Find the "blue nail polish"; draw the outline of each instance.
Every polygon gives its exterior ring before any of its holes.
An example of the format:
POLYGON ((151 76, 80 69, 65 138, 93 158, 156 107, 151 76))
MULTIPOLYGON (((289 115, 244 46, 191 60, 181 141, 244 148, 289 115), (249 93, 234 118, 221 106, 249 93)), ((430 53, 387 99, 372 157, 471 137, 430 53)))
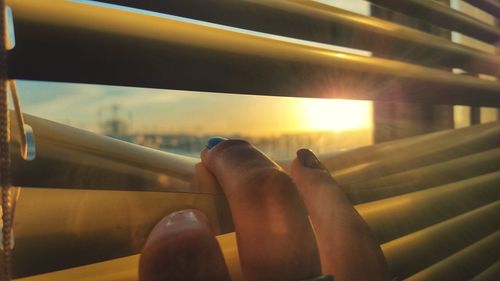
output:
POLYGON ((211 137, 213 138, 209 138, 209 139, 206 146, 207 146, 208 149, 210 149, 212 148, 219 143, 228 139, 221 137, 211 137))

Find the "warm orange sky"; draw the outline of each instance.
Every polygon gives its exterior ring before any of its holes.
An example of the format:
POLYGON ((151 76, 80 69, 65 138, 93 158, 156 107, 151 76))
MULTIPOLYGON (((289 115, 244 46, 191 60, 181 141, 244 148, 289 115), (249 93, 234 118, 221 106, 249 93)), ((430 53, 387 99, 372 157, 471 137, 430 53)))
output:
MULTIPOLYGON (((372 119, 372 111, 371 102, 365 101, 334 100, 222 94, 108 86, 79 84, 18 81, 19 91, 24 112, 93 131, 99 132, 99 110, 108 108, 115 104, 122 108, 121 116, 132 123, 133 132, 212 134, 272 135, 291 132, 345 130, 371 127, 372 119)), ((108 116, 112 113, 108 110, 104 110, 104 115, 108 116)))

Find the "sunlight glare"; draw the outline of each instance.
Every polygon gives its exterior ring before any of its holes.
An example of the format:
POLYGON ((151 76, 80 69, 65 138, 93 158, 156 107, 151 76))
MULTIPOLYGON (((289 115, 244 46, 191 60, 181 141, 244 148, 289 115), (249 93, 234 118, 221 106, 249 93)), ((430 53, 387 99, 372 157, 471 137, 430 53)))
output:
POLYGON ((311 99, 302 99, 302 106, 305 122, 304 126, 309 130, 326 131, 340 131, 361 129, 365 129, 371 127, 372 117, 372 103, 368 101, 347 100, 335 99, 311 99))

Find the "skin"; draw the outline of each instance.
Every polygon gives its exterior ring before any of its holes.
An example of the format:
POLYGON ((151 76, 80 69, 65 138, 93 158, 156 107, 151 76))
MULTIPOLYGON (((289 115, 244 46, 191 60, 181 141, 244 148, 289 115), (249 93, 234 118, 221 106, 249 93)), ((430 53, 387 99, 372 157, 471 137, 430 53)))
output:
POLYGON ((302 166, 296 158, 292 164, 291 175, 299 190, 306 204, 313 225, 315 230, 322 263, 322 271, 335 276, 335 280, 389 280, 386 262, 380 247, 369 228, 342 191, 326 170, 312 169, 302 166))
MULTIPOLYGON (((221 188, 227 198, 232 212, 241 264, 245 280, 252 281, 288 281, 309 279, 324 274, 333 274, 336 280, 388 280, 387 265, 379 246, 367 226, 326 170, 304 167, 296 158, 293 162, 290 175, 270 159, 247 142, 239 140, 226 140, 201 153, 202 165, 196 166, 197 182, 205 189, 221 188)), ((205 215, 196 210, 184 210, 165 217, 150 234, 141 255, 139 273, 141 281, 172 280, 230 280, 222 255, 205 215)))

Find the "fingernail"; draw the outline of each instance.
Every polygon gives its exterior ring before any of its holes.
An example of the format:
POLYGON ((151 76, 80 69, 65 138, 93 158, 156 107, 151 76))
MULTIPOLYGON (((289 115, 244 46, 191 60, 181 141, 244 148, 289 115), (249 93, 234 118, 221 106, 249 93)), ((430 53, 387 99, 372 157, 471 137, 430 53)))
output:
POLYGON ((173 225, 175 225, 180 222, 185 225, 188 224, 196 224, 200 222, 207 224, 207 219, 205 215, 199 211, 197 210, 191 209, 188 209, 179 211, 172 213, 166 217, 165 224, 164 226, 168 228, 173 225))
POLYGON ((227 140, 227 138, 219 137, 211 137, 213 138, 209 138, 206 146, 209 150, 210 149, 214 147, 214 146, 223 141, 227 140))
POLYGON ((163 239, 166 235, 170 235, 182 232, 192 228, 199 229, 202 227, 206 227, 206 229, 210 231, 210 225, 206 216, 201 211, 194 209, 187 209, 185 210, 177 211, 172 213, 165 217, 159 222, 156 225, 150 233, 148 237, 144 246, 144 249, 154 244, 163 239))
POLYGON ((311 150, 309 149, 302 148, 297 151, 297 157, 302 165, 309 168, 316 169, 325 170, 325 168, 323 165, 311 150))

